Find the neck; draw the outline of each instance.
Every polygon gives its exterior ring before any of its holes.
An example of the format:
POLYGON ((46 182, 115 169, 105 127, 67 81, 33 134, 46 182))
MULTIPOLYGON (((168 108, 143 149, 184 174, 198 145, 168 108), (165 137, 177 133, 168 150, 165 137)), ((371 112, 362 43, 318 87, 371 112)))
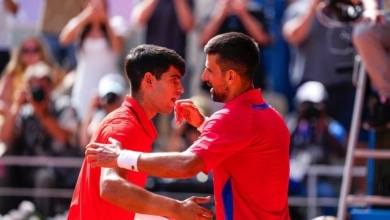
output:
POLYGON ((233 88, 232 92, 229 95, 226 101, 224 102, 227 103, 229 102, 238 96, 244 93, 253 89, 254 89, 254 88, 253 84, 248 84, 234 90, 233 88))
POLYGON ((148 119, 150 120, 158 113, 152 109, 154 109, 152 103, 151 104, 148 100, 144 99, 142 95, 140 94, 132 94, 132 98, 136 100, 137 102, 141 107, 144 111, 148 119))

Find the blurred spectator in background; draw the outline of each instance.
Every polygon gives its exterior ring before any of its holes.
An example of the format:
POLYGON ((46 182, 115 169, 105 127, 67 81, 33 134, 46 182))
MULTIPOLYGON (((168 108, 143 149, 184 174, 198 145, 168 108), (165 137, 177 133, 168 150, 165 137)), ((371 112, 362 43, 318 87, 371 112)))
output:
POLYGON ((59 35, 61 31, 70 19, 76 16, 82 9, 82 2, 85 0, 43 0, 43 8, 42 17, 40 25, 40 31, 46 44, 47 44, 50 51, 53 57, 57 62, 60 65, 67 71, 73 70, 76 66, 76 61, 74 44, 69 44, 65 46, 61 45, 59 39, 59 35))
MULTIPOLYGON (((209 39, 219 34, 230 32, 238 32, 243 33, 255 39, 255 40, 259 45, 261 51, 261 47, 267 45, 271 42, 271 38, 268 32, 264 12, 260 4, 253 0, 217 0, 213 9, 208 18, 204 21, 199 38, 200 44, 203 47, 209 39)), ((263 67, 260 64, 254 76, 254 84, 256 88, 266 89, 263 67)), ((203 83, 203 87, 207 90, 209 89, 207 85, 203 83)))
POLYGON ((58 84, 61 80, 63 75, 62 69, 54 62, 53 62, 42 41, 38 38, 34 36, 29 36, 24 39, 17 48, 13 51, 11 59, 8 63, 5 70, 0 79, 0 114, 4 115, 10 108, 14 100, 16 91, 22 87, 23 87, 25 83, 23 79, 25 71, 28 67, 37 63, 41 61, 53 68, 53 76, 54 84, 58 84))
POLYGON ((79 116, 81 120, 85 119, 90 103, 92 99, 92 95, 97 89, 99 81, 103 76, 109 73, 120 73, 118 57, 121 51, 123 43, 123 27, 120 23, 114 25, 114 19, 110 19, 108 13, 106 0, 87 0, 83 11, 69 21, 60 34, 60 40, 63 45, 67 45, 75 42, 77 49, 77 65, 74 83, 72 90, 72 101, 77 110, 79 116))
POLYGON ((365 123, 365 128, 383 128, 389 126, 390 118, 390 63, 389 59, 390 41, 390 11, 384 13, 381 11, 377 0, 363 0, 365 8, 363 15, 363 21, 358 23, 354 26, 353 41, 355 47, 365 67, 374 90, 368 102, 369 112, 366 125, 365 123))
POLYGON ((2 74, 4 69, 8 62, 10 58, 9 54, 11 49, 9 35, 10 35, 10 31, 8 27, 8 17, 9 13, 16 14, 18 10, 18 6, 15 0, 0 0, 0 13, 1 17, 0 22, 0 74, 2 74))
MULTIPOLYGON (((352 82, 352 76, 355 57, 356 53, 352 43, 352 32, 354 23, 360 18, 363 10, 360 0, 331 0, 327 1, 317 0, 310 1, 304 0, 297 0, 290 4, 285 12, 283 28, 283 34, 287 42, 290 44, 292 53, 291 66, 291 74, 293 82, 298 86, 308 81, 316 81, 322 83, 325 87, 328 94, 328 98, 325 102, 328 115, 341 124, 348 134, 350 130, 356 90, 352 82)), ((366 182, 365 178, 356 178, 355 193, 364 193, 366 189, 366 182)), ((367 144, 368 134, 361 129, 357 148, 366 148, 367 144)), ((355 165, 363 165, 356 161, 355 165)))
MULTIPOLYGON (((193 0, 137 0, 133 9, 130 19, 130 23, 136 28, 145 27, 145 36, 144 43, 166 47, 174 50, 182 57, 186 60, 186 56, 188 53, 186 45, 187 45, 188 33, 194 28, 195 18, 193 13, 194 7, 193 0)), ((173 113, 166 115, 158 114, 153 120, 160 135, 154 145, 155 146, 163 147, 166 146, 165 140, 168 139, 171 133, 170 126, 171 128, 170 121, 173 117, 173 113)), ((182 83, 185 90, 181 97, 182 98, 187 98, 190 96, 189 92, 192 67, 186 63, 186 71, 182 78, 182 83)))
MULTIPOLYGON (((275 94, 280 96, 284 96, 287 106, 286 112, 294 111, 294 89, 291 84, 290 80, 289 69, 290 51, 287 43, 283 37, 282 32, 282 18, 285 10, 291 0, 256 0, 263 8, 268 29, 272 39, 271 43, 263 47, 261 51, 261 58, 266 78, 265 80, 268 87, 266 92, 275 94)), ((271 103, 274 108, 276 106, 271 103)), ((279 109, 275 108, 279 111, 279 109)))
MULTIPOLYGON (((320 82, 309 81, 298 87, 295 99, 296 103, 296 110, 295 114, 291 114, 286 120, 291 134, 290 151, 290 174, 289 195, 298 196, 308 196, 306 175, 310 165, 317 164, 328 165, 337 164, 338 160, 345 156, 345 151, 346 139, 341 125, 330 117, 327 112, 325 103, 328 95, 324 86, 320 82)), ((317 187, 316 196, 321 197, 338 197, 339 193, 338 187, 340 183, 335 181, 331 178, 325 177, 319 177, 317 181, 317 187)), ((333 207, 321 207, 322 215, 336 215, 337 209, 333 207)), ((298 219, 305 219, 305 217, 295 218, 298 219)))
MULTIPOLYGON (((185 59, 187 54, 186 47, 188 33, 194 28, 193 0, 138 0, 131 15, 131 23, 137 27, 145 26, 146 29, 145 44, 152 44, 169 48, 175 50, 179 55, 185 59)), ((182 97, 187 98, 191 95, 188 93, 190 84, 189 81, 191 73, 189 68, 187 68, 186 73, 182 79, 183 85, 186 90, 182 97)))
MULTIPOLYGON (((285 14, 285 22, 283 26, 283 32, 284 36, 289 43, 294 53, 291 61, 291 74, 296 86, 308 81, 317 81, 322 83, 325 87, 328 93, 328 98, 326 104, 327 111, 331 117, 338 121, 349 131, 354 101, 355 88, 352 83, 352 75, 355 52, 351 42, 352 26, 352 20, 359 17, 350 17, 342 12, 340 5, 344 5, 343 0, 333 0, 327 1, 317 0, 311 1, 301 0, 297 0, 288 7, 285 14)), ((354 7, 354 5, 351 1, 347 6, 354 7)))
MULTIPOLYGON (((0 137, 6 143, 8 148, 6 154, 10 155, 27 156, 78 156, 83 155, 76 143, 76 134, 78 123, 75 109, 70 104, 70 99, 65 96, 53 99, 52 95, 53 87, 53 73, 51 68, 42 61, 28 67, 24 76, 26 87, 20 89, 16 92, 16 96, 5 117, 4 123, 0 128, 0 137)), ((4 185, 9 187, 34 188, 66 188, 73 189, 76 182, 79 170, 78 168, 60 168, 47 166, 43 167, 19 166, 8 166, 6 170, 4 185)), ((61 204, 59 200, 37 195, 33 200, 36 204, 39 213, 46 217, 65 210, 57 210, 61 204)), ((5 209, 16 208, 23 198, 17 197, 8 198, 2 197, 3 201, 0 203, 5 205, 5 209)), ((69 199, 62 208, 68 208, 69 199)), ((8 210, 3 209, 0 213, 6 213, 8 210)))
POLYGON ((128 89, 125 83, 125 79, 121 75, 117 73, 111 73, 104 76, 99 82, 97 94, 93 96, 86 116, 84 120, 81 125, 80 136, 80 146, 85 147, 89 142, 91 137, 95 130, 103 119, 108 114, 120 106, 124 100, 125 95, 128 93, 128 89))

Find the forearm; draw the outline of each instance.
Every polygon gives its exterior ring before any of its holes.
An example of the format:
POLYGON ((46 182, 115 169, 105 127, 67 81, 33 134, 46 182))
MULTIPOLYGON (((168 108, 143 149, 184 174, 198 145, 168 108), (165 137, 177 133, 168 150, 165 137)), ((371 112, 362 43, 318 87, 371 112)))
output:
POLYGON ((137 25, 143 25, 148 22, 153 13, 158 2, 157 0, 144 0, 136 5, 132 13, 131 20, 137 25))
POLYGON ((292 44, 299 44, 303 41, 305 40, 308 35, 311 28, 311 25, 313 20, 316 15, 316 9, 318 5, 319 4, 313 4, 310 8, 308 12, 306 14, 298 16, 290 20, 285 23, 282 30, 283 34, 284 37, 286 41, 292 44))
POLYGON ((69 22, 68 22, 61 32, 59 37, 60 39, 60 43, 63 45, 67 45, 71 43, 76 37, 80 32, 84 26, 88 23, 89 20, 86 14, 82 12, 75 18, 77 20, 73 20, 73 19, 69 22))
POLYGON ((177 15, 179 24, 181 28, 185 33, 189 32, 193 28, 194 24, 194 17, 191 9, 186 0, 174 0, 175 11, 177 15))
POLYGON ((174 213, 177 206, 179 202, 176 200, 161 196, 150 192, 141 187, 129 182, 122 176, 126 176, 127 174, 128 171, 118 168, 116 169, 102 168, 100 191, 101 197, 105 200, 123 209, 131 212, 170 217, 170 213, 174 213), (118 176, 116 172, 123 173, 118 176), (126 175, 121 175, 125 173, 126 175))
POLYGON ((222 10, 216 10, 218 11, 214 11, 212 16, 210 20, 208 21, 203 29, 200 34, 199 38, 199 42, 201 46, 205 45, 213 36, 215 36, 221 26, 223 21, 227 16, 227 14, 222 10))
POLYGON ((16 14, 18 10, 18 5, 12 0, 5 0, 5 8, 9 11, 14 14, 16 14))
POLYGON ((47 113, 37 117, 39 118, 41 123, 44 127, 47 132, 56 140, 62 143, 64 143, 70 139, 71 134, 72 133, 61 127, 54 117, 47 113))
POLYGON ((4 116, 4 121, 1 127, 0 132, 0 140, 5 143, 8 144, 11 142, 14 137, 15 122, 20 108, 20 106, 13 104, 10 109, 6 113, 4 116))
POLYGON ((204 165, 202 160, 196 155, 190 152, 181 152, 183 153, 175 152, 163 153, 143 153, 139 156, 137 164, 139 172, 144 172, 154 176, 169 178, 190 178, 194 176, 202 170, 204 165))
POLYGON ((116 35, 116 34, 113 29, 108 20, 106 21, 105 21, 107 28, 108 37, 113 50, 116 53, 120 53, 122 49, 122 45, 123 41, 122 42, 122 37, 116 35))
POLYGON ((362 0, 363 5, 365 10, 375 10, 379 9, 379 5, 377 0, 362 0))
POLYGON ((248 12, 246 10, 246 12, 239 15, 239 17, 249 34, 251 36, 261 45, 266 45, 270 43, 270 37, 269 35, 262 24, 257 20, 248 12))

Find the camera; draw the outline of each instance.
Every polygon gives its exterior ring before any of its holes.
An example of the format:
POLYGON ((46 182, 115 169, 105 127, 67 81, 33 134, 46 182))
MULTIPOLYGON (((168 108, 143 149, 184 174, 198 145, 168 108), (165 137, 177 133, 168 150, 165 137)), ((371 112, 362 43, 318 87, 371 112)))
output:
POLYGON ((119 96, 116 94, 112 92, 107 93, 104 97, 103 95, 102 100, 103 104, 111 105, 115 103, 119 96))
POLYGON ((317 103, 307 101, 303 103, 302 103, 300 107, 300 110, 302 117, 308 121, 314 121, 321 117, 323 115, 323 111, 317 103))
POLYGON ((354 4, 349 0, 329 0, 329 5, 332 9, 336 11, 340 18, 342 22, 352 22, 360 18, 364 10, 361 2, 358 4, 354 4))
POLYGON ((32 96, 33 100, 37 102, 42 102, 40 101, 44 100, 45 96, 45 92, 41 87, 37 86, 33 86, 30 91, 32 96))

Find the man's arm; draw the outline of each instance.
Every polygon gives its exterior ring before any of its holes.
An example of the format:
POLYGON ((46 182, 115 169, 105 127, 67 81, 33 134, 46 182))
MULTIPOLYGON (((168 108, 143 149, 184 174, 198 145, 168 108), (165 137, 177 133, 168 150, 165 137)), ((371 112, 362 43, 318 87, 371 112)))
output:
POLYGON ((148 153, 143 153, 127 150, 121 150, 121 145, 117 140, 110 138, 109 140, 112 144, 104 144, 93 142, 87 145, 85 153, 87 161, 91 164, 92 167, 122 167, 131 170, 144 172, 157 177, 174 178, 189 178, 194 176, 204 168, 203 160, 197 155, 189 151, 179 152, 148 153))
POLYGON ((15 15, 17 13, 18 9, 18 5, 12 0, 6 0, 4 1, 5 7, 7 10, 15 15))
POLYGON ((362 0, 363 5, 364 7, 363 18, 362 20, 366 22, 371 22, 371 21, 379 23, 384 26, 386 26, 386 19, 379 7, 378 0, 362 0))
MULTIPOLYGON (((282 28, 282 32, 284 37, 287 42, 294 45, 298 45, 302 43, 307 37, 309 33, 311 28, 312 22, 316 15, 316 12, 318 5, 323 1, 319 0, 315 0, 311 1, 310 6, 306 12, 306 13, 301 14, 289 20, 284 24, 282 28)), ((295 3, 290 3, 293 4, 295 3)))
POLYGON ((133 212, 154 215, 163 216, 172 219, 211 219, 213 215, 212 212, 198 205, 199 204, 208 202, 210 198, 206 197, 192 197, 184 201, 180 201, 170 198, 152 193, 142 188, 127 181, 125 178, 130 171, 120 168, 102 168, 100 180, 100 194, 103 199, 116 205, 126 210, 133 212))

